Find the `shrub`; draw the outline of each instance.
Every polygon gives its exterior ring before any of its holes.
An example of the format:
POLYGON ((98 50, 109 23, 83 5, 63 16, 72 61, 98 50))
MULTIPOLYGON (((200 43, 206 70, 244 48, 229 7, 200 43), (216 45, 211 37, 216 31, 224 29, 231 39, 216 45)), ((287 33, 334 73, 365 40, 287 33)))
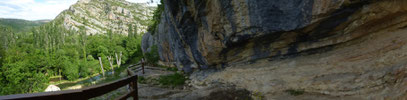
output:
POLYGON ((292 95, 296 96, 304 94, 305 91, 303 90, 299 90, 289 89, 284 91, 287 92, 292 95))
POLYGON ((178 71, 178 68, 176 67, 167 67, 166 69, 169 71, 178 71))
POLYGON ((74 80, 79 78, 79 73, 78 75, 79 70, 77 65, 75 65, 68 61, 64 61, 63 64, 63 76, 69 80, 74 80))
POLYGON ((160 76, 158 80, 161 85, 165 86, 169 86, 173 87, 177 86, 184 85, 186 80, 187 80, 184 75, 179 73, 176 73, 174 74, 162 76, 160 76))
POLYGON ((138 76, 137 82, 144 84, 146 84, 146 80, 148 80, 146 78, 142 76, 138 76))
POLYGON ((145 56, 146 59, 148 64, 153 64, 154 65, 159 61, 159 57, 158 50, 156 45, 154 45, 151 47, 151 51, 146 53, 145 56))

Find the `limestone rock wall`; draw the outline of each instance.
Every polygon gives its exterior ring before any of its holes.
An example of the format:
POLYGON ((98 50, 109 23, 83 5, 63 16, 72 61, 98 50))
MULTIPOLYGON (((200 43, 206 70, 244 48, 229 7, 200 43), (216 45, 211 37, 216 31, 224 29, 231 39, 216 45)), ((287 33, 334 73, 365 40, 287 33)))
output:
POLYGON ((143 50, 147 50, 152 44, 158 46, 160 57, 162 61, 169 65, 175 65, 188 72, 196 68, 204 69, 211 67, 223 67, 241 63, 252 63, 257 60, 266 58, 271 60, 283 58, 289 58, 304 55, 315 54, 332 50, 337 45, 351 41, 393 25, 399 24, 405 20, 406 4, 406 0, 164 0, 165 9, 161 17, 161 22, 158 27, 156 33, 150 34, 145 34, 150 38, 143 38, 149 40, 149 46, 143 41, 143 50))
POLYGON ((79 30, 81 27, 85 29, 87 34, 103 34, 110 30, 115 33, 126 35, 129 33, 129 28, 130 24, 133 27, 137 26, 137 28, 132 28, 139 34, 145 33, 151 20, 153 11, 154 11, 155 7, 151 7, 146 4, 140 3, 131 3, 124 0, 80 0, 68 9, 64 11, 55 18, 63 21, 63 26, 68 29, 79 30))
POLYGON ((169 66, 175 65, 188 73, 194 69, 223 68, 219 71, 203 74, 210 70, 196 71, 190 76, 200 76, 201 78, 191 80, 193 86, 204 86, 213 82, 231 83, 255 93, 260 93, 268 99, 285 100, 300 100, 304 99, 321 100, 344 100, 376 100, 405 100, 407 91, 407 45, 407 0, 402 0, 165 0, 165 10, 161 17, 161 21, 155 33, 143 35, 143 49, 146 53, 152 45, 157 45, 161 60, 169 66), (305 94, 298 96, 290 95, 286 90, 302 90, 305 94))

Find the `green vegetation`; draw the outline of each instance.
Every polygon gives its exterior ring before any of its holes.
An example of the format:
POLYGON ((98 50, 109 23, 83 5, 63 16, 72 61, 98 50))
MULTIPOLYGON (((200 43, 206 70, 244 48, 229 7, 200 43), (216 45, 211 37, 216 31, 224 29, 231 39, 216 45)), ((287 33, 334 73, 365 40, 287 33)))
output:
POLYGON ((160 0, 160 3, 162 3, 157 5, 157 9, 154 11, 153 16, 152 24, 149 26, 148 31, 151 32, 151 33, 153 36, 157 27, 160 22, 161 18, 161 15, 164 10, 164 0, 160 0))
POLYGON ((289 89, 284 91, 287 92, 291 95, 297 96, 300 95, 304 94, 306 92, 303 90, 297 90, 293 89, 289 89))
MULTIPOLYGON (((112 70, 106 57, 110 56, 115 59, 115 54, 118 54, 122 53, 122 63, 135 62, 142 58, 141 43, 141 35, 136 35, 129 37, 111 32, 107 34, 87 35, 86 34, 83 27, 78 31, 67 30, 62 26, 62 19, 56 19, 56 20, 36 28, 28 32, 23 32, 17 33, 12 28, 0 27, 0 66, 0 95, 40 92, 44 91, 49 81, 49 78, 55 76, 61 76, 65 79, 70 80, 87 77, 101 72, 98 57, 102 58, 104 70, 112 70)), ((115 66, 117 61, 113 61, 115 66)))
POLYGON ((14 31, 18 33, 21 32, 25 32, 30 31, 31 28, 39 26, 44 24, 48 21, 44 20, 32 21, 17 19, 4 19, 0 18, 0 26, 4 27, 8 27, 12 29, 12 30, 16 30, 14 31))
POLYGON ((177 73, 169 75, 161 76, 160 77, 158 80, 159 83, 164 86, 176 87, 177 86, 184 85, 186 80, 187 80, 184 75, 179 73, 177 73))
MULTIPOLYGON (((147 25, 158 26, 160 15, 163 10, 163 5, 159 5, 160 10, 156 10, 154 21, 137 18, 139 23, 130 23, 128 36, 120 35, 113 30, 104 28, 90 20, 101 16, 89 16, 89 18, 77 16, 71 11, 64 11, 61 15, 71 15, 72 19, 87 26, 101 29, 108 32, 95 35, 87 35, 85 27, 77 26, 80 30, 68 30, 63 26, 64 17, 58 17, 54 20, 50 22, 44 21, 30 21, 11 19, 0 19, 0 95, 16 94, 23 93, 43 92, 46 86, 50 84, 50 77, 62 77, 64 82, 76 84, 79 79, 84 79, 102 73, 98 58, 101 57, 104 71, 110 71, 112 69, 107 57, 113 57, 113 67, 117 67, 116 56, 122 54, 121 60, 121 64, 136 63, 144 56, 141 49, 141 35, 137 33, 137 28, 142 29, 147 25)), ((111 6, 119 6, 131 9, 140 9, 137 4, 129 6, 113 0, 109 0, 103 3, 109 6, 101 9, 106 10, 106 13, 112 11, 111 6)), ((149 63, 156 64, 159 59, 156 45, 151 51, 145 55, 149 63)), ((109 81, 117 79, 117 77, 113 78, 107 78, 104 80, 109 81)), ((136 12, 134 16, 138 13, 144 15, 144 12, 136 12)), ((105 16, 100 20, 109 20, 105 16)), ((92 12, 86 11, 85 13, 88 15, 92 12)), ((119 24, 129 24, 123 23, 119 20, 119 24)), ((92 6, 99 7, 96 3, 92 6)), ((97 4, 103 2, 95 1, 97 4)), ((72 5, 77 7, 80 5, 72 5)), ((121 67, 113 70, 121 69, 121 67)), ((123 14, 117 14, 123 16, 123 14)))
POLYGON ((255 91, 253 93, 252 91, 252 96, 254 99, 255 100, 263 100, 264 98, 264 96, 261 92, 255 91))
POLYGON ((154 45, 151 47, 151 51, 150 51, 146 53, 145 52, 145 57, 147 61, 147 63, 153 65, 158 64, 156 63, 160 60, 159 59, 158 49, 156 45, 154 45))
POLYGON ((139 83, 146 84, 147 83, 147 79, 143 76, 138 76, 137 82, 139 83))
POLYGON ((178 71, 178 68, 176 67, 167 67, 165 68, 169 71, 178 71))
POLYGON ((174 87, 184 85, 186 80, 188 79, 183 74, 179 73, 173 73, 175 74, 164 75, 157 77, 159 78, 154 77, 150 77, 138 76, 138 80, 137 82, 142 84, 159 85, 163 87, 174 87))

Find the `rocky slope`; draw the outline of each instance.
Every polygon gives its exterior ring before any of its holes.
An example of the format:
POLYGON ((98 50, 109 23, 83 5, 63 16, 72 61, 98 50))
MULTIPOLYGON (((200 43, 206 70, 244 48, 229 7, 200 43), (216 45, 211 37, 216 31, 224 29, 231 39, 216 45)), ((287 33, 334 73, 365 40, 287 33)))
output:
POLYGON ((353 99, 400 99, 407 98, 407 69, 406 42, 407 22, 407 0, 401 0, 265 0, 211 0, 207 1, 193 0, 166 0, 160 23, 154 33, 144 34, 142 43, 143 51, 147 52, 155 44, 158 48, 160 59, 168 66, 176 66, 189 73, 194 69, 201 69, 216 68, 225 70, 214 72, 204 79, 194 80, 193 84, 202 85, 213 82, 231 83, 254 92, 259 92, 269 99, 353 99), (306 93, 300 96, 289 96, 285 90, 300 90, 306 93))
POLYGON ((56 20, 61 19, 65 28, 70 29, 78 30, 82 28, 86 29, 86 34, 98 34, 105 33, 110 30, 114 33, 124 34, 124 35, 128 34, 129 27, 136 27, 138 33, 144 33, 149 25, 154 7, 147 6, 147 4, 137 3, 131 3, 124 0, 80 0, 75 4, 68 9, 64 11, 56 17, 56 20))

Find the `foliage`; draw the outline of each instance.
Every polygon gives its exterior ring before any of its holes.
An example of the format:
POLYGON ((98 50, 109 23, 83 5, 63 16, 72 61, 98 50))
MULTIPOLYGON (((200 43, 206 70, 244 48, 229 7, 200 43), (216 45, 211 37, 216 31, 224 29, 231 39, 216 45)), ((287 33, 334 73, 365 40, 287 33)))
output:
POLYGON ((166 69, 169 71, 178 71, 178 68, 176 67, 167 67, 166 69))
POLYGON ((287 92, 292 95, 296 96, 304 94, 304 92, 306 91, 302 90, 289 89, 284 91, 287 92))
MULTIPOLYGON (((107 71, 112 70, 106 56, 111 56, 114 60, 116 52, 119 55, 122 51, 122 64, 132 61, 136 58, 136 60, 142 58, 142 53, 140 45, 141 40, 141 36, 137 35, 132 37, 129 37, 112 32, 106 34, 86 35, 85 28, 80 28, 80 31, 66 30, 62 25, 63 19, 56 19, 53 21, 24 33, 15 33, 12 29, 5 27, 0 27, 0 86, 0 95, 14 94, 19 93, 26 93, 41 92, 45 89, 50 77, 60 75, 65 79, 74 80, 96 74, 101 72, 98 57, 102 58, 104 69, 107 71)), ((116 64, 115 59, 112 63, 116 64)))
POLYGON ((159 60, 159 58, 158 49, 156 45, 154 45, 151 47, 151 51, 150 51, 146 53, 145 52, 145 57, 147 61, 148 64, 153 64, 153 65, 157 63, 159 60))
POLYGON ((140 41, 142 40, 141 35, 138 35, 136 36, 132 38, 133 37, 128 37, 128 39, 124 40, 123 43, 126 50, 127 52, 128 50, 128 54, 131 59, 127 59, 129 60, 126 62, 135 63, 139 61, 140 61, 143 56, 143 53, 141 47, 141 43, 140 41))
POLYGON ((146 83, 147 79, 143 76, 138 76, 137 82, 142 84, 146 84, 147 82, 146 83))
POLYGON ((31 28, 39 26, 44 24, 48 21, 42 20, 36 21, 32 21, 17 19, 6 19, 0 18, 0 26, 9 27, 13 30, 18 33, 21 32, 25 32, 30 31, 31 28))
POLYGON ((187 80, 184 75, 179 73, 177 73, 169 75, 161 76, 160 77, 158 80, 161 85, 165 86, 176 87, 174 86, 184 85, 186 80, 187 80))
POLYGON ((157 27, 160 22, 161 18, 161 15, 164 10, 164 5, 165 7, 164 2, 164 0, 160 0, 160 4, 157 5, 157 9, 154 11, 153 16, 152 24, 149 26, 148 31, 151 32, 151 33, 153 36, 157 27))
POLYGON ((79 78, 79 70, 77 66, 70 62, 65 60, 64 62, 63 60, 62 66, 63 70, 61 71, 63 71, 63 75, 66 79, 70 80, 74 80, 78 78, 79 78))
POLYGON ((254 100, 263 100, 264 99, 264 95, 260 92, 259 93, 256 89, 256 91, 252 92, 252 97, 254 97, 254 100))

